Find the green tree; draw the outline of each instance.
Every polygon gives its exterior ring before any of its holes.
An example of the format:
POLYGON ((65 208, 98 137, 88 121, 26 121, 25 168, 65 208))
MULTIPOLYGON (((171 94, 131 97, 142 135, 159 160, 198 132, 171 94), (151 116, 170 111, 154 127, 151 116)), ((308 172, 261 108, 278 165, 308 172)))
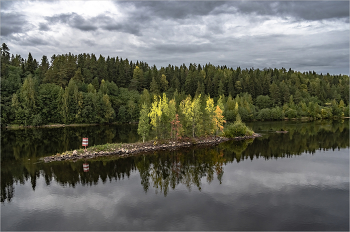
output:
POLYGON ((20 102, 22 106, 22 108, 25 114, 25 120, 24 124, 26 125, 30 125, 32 121, 33 117, 37 112, 37 92, 35 84, 33 79, 30 74, 25 80, 20 90, 19 97, 20 95, 20 102))
POLYGON ((104 115, 103 120, 105 122, 110 122, 114 119, 115 115, 115 112, 110 102, 109 97, 107 94, 104 94, 102 99, 102 103, 103 117, 104 115))
POLYGON ((62 112, 63 122, 67 124, 68 123, 77 123, 81 122, 81 116, 83 104, 83 98, 82 93, 78 91, 78 88, 73 79, 71 79, 69 83, 64 92, 64 94, 62 100, 63 101, 62 108, 62 112))
POLYGON ((35 63, 31 54, 30 52, 28 55, 28 56, 26 68, 26 72, 27 71, 31 73, 34 74, 35 68, 35 63))
POLYGON ((142 106, 144 104, 146 104, 148 108, 149 107, 151 106, 151 96, 148 90, 146 89, 145 88, 140 96, 140 98, 139 105, 142 106))
POLYGON ((24 123, 25 119, 25 114, 22 108, 18 98, 17 94, 13 94, 12 99, 12 103, 11 108, 12 106, 11 110, 15 116, 14 121, 15 124, 20 124, 24 123))
POLYGON ((241 93, 242 89, 242 86, 241 81, 236 81, 235 86, 235 88, 237 92, 237 94, 241 93))
POLYGON ((156 96, 160 94, 160 92, 158 84, 155 79, 153 76, 152 81, 150 84, 150 91, 153 95, 157 95, 156 96))
POLYGON ((93 85, 96 90, 99 90, 100 86, 99 88, 99 82, 97 77, 95 77, 92 82, 91 84, 93 85))
POLYGON ((166 92, 168 89, 168 82, 166 77, 163 73, 160 79, 160 88, 161 86, 160 90, 163 92, 166 92))
POLYGON ((273 103, 273 104, 278 105, 280 105, 280 93, 278 87, 274 81, 270 86, 269 92, 270 90, 270 96, 273 103))
POLYGON ((140 136, 142 136, 144 142, 146 137, 149 133, 150 127, 148 113, 149 113, 148 106, 144 103, 143 102, 142 108, 140 112, 140 116, 139 120, 138 129, 137 131, 140 136))
POLYGON ((7 76, 8 66, 10 62, 10 50, 6 44, 7 43, 3 43, 1 47, 1 77, 7 76))
POLYGON ((256 106, 260 109, 270 108, 271 102, 270 97, 266 95, 266 96, 263 95, 259 95, 256 99, 256 106))
POLYGON ((129 89, 136 90, 140 91, 141 89, 141 82, 143 79, 143 70, 141 69, 137 66, 136 66, 133 72, 133 77, 130 83, 129 88, 129 89))
POLYGON ((73 77, 74 80, 76 84, 80 83, 84 81, 84 78, 81 72, 81 68, 78 68, 76 71, 74 76, 73 77))
POLYGON ((217 104, 220 108, 221 110, 225 111, 225 107, 224 104, 225 100, 225 96, 224 95, 220 95, 219 100, 218 98, 217 104))
POLYGON ((103 94, 109 94, 109 92, 108 85, 104 79, 102 79, 99 91, 103 94))
POLYGON ((187 98, 180 103, 180 109, 186 120, 187 126, 190 126, 192 130, 192 136, 195 137, 196 131, 197 131, 202 114, 201 109, 201 100, 200 96, 199 96, 191 101, 191 97, 189 95, 187 98))
POLYGON ((39 86, 38 97, 38 103, 43 124, 52 123, 57 123, 61 122, 59 103, 61 100, 59 95, 60 91, 60 87, 52 83, 48 84, 43 84, 39 86))

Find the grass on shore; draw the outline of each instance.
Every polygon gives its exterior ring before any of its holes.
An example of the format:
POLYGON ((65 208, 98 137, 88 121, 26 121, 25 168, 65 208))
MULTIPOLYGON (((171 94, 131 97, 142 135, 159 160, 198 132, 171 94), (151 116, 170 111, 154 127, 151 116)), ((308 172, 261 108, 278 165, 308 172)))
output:
MULTIPOLYGON (((184 137, 175 141, 176 140, 168 139, 164 139, 152 140, 144 142, 126 143, 108 143, 100 145, 96 145, 92 146, 86 148, 86 152, 90 153, 101 152, 101 151, 106 152, 112 152, 123 148, 128 150, 131 149, 135 149, 143 147, 150 147, 163 145, 168 144, 175 142, 178 143, 189 142, 192 144, 196 144, 200 141, 206 140, 207 139, 212 138, 215 136, 210 136, 208 137, 194 137, 196 138, 188 137, 184 137)), ((69 150, 71 151, 66 151, 62 153, 58 153, 55 155, 51 155, 53 156, 57 156, 66 155, 70 156, 73 154, 73 150, 69 150)), ((80 148, 82 149, 74 149, 76 150, 78 155, 85 153, 85 148, 80 148)))

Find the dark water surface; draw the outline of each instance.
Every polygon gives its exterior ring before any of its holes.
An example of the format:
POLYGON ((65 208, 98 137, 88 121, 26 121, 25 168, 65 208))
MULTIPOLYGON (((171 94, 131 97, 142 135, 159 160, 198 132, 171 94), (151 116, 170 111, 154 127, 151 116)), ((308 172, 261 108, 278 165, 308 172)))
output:
POLYGON ((41 163, 38 158, 59 152, 80 148, 83 137, 89 137, 89 145, 117 142, 137 142, 140 138, 136 133, 137 127, 132 125, 119 126, 115 125, 83 127, 72 127, 49 129, 1 130, 1 230, 183 230, 349 230, 349 120, 341 121, 291 122, 256 122, 247 124, 255 131, 262 134, 262 138, 238 142, 230 141, 214 147, 192 148, 169 152, 156 152, 152 154, 124 158, 106 157, 88 161, 41 163), (283 129, 288 130, 288 134, 278 134, 274 131, 283 129), (89 172, 84 172, 83 163, 89 164, 89 172))

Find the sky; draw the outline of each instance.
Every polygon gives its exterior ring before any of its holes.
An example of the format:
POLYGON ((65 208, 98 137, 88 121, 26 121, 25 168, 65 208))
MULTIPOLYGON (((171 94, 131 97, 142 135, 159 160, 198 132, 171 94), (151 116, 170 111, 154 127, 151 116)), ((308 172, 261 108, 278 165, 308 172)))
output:
POLYGON ((150 66, 165 67, 169 65, 210 64, 237 68, 283 68, 299 71, 314 71, 318 73, 343 74, 349 75, 349 1, 230 1, 224 2, 210 1, 15 1, 1 1, 1 43, 7 43, 11 54, 18 54, 27 59, 29 51, 40 62, 43 55, 50 57, 54 54, 65 54, 70 52, 76 55, 83 53, 93 53, 97 56, 126 58, 134 62, 139 61, 147 62, 150 66))

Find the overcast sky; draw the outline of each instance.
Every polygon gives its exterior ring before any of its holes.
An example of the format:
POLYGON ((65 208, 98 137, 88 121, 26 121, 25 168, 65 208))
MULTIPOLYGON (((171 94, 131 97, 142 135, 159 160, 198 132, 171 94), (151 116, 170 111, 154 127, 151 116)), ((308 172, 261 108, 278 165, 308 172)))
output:
POLYGON ((1 42, 8 45, 11 53, 27 58, 29 51, 40 62, 42 55, 64 54, 70 52, 74 54, 85 53, 114 57, 118 56, 134 61, 146 61, 151 67, 154 63, 157 67, 192 63, 201 64, 227 65, 229 67, 254 68, 290 68, 300 71, 314 70, 319 73, 349 74, 349 1, 290 1, 273 2, 269 1, 232 1, 226 2, 202 1, 127 1, 5 1, 1 0, 1 42))

